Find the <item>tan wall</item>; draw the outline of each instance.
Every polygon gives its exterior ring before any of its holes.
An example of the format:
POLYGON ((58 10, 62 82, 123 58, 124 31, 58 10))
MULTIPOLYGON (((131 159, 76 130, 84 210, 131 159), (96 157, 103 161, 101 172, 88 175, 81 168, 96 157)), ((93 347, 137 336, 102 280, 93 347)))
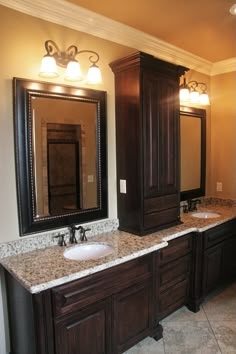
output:
MULTIPOLYGON (((47 81, 38 76, 42 56, 45 54, 44 42, 48 39, 54 40, 60 48, 65 50, 71 44, 77 45, 80 50, 85 49, 90 49, 96 51, 100 54, 100 58, 99 65, 101 69, 103 77, 103 84, 98 86, 84 85, 81 82, 72 86, 84 86, 103 90, 107 92, 107 127, 108 151, 109 217, 113 218, 117 218, 116 203, 116 194, 115 121, 114 94, 114 79, 113 74, 108 64, 114 60, 135 51, 134 50, 108 41, 38 19, 4 7, 0 6, 1 17, 0 26, 1 39, 0 76, 0 164, 1 171, 0 176, 0 193, 1 197, 0 210, 1 219, 0 238, 0 242, 13 240, 19 238, 16 191, 15 174, 14 148, 13 127, 13 110, 12 77, 20 77, 35 80, 40 80, 47 81)), ((87 69, 89 65, 86 55, 81 55, 80 60, 82 69, 87 69)), ((50 81, 66 84, 62 76, 61 77, 50 81)), ((64 69, 59 69, 62 74, 64 69)))
POLYGON ((219 197, 236 199, 236 72, 213 76, 211 82, 211 99, 212 103, 211 110, 212 121, 211 138, 211 183, 210 194, 219 197), (223 189, 222 192, 216 192, 216 182, 222 182, 223 189))

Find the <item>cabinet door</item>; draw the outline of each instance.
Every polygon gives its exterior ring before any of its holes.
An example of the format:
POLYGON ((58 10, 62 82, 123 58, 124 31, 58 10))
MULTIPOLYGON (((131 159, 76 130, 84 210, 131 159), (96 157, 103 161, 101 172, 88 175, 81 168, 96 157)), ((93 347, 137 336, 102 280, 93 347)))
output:
POLYGON ((222 278, 226 280, 226 279, 235 277, 236 275, 236 236, 234 236, 234 237, 226 241, 225 241, 223 249, 222 276, 222 278))
POLYGON ((206 294, 211 290, 212 290, 217 287, 220 282, 221 278, 222 262, 223 247, 223 243, 220 243, 220 244, 214 247, 213 247, 205 252, 204 261, 204 292, 206 294))
POLYGON ((163 74, 153 72, 153 70, 146 70, 143 74, 143 106, 144 128, 144 194, 145 198, 154 197, 164 195, 174 194, 178 192, 179 158, 178 154, 179 148, 179 138, 178 95, 178 81, 163 74))
POLYGON ((113 296, 113 318, 114 340, 113 353, 121 353, 141 340, 150 334, 150 330, 152 327, 152 322, 151 299, 152 294, 150 281, 146 281, 129 288, 113 296))
POLYGON ((111 329, 110 306, 110 301, 106 300, 90 306, 86 309, 65 317, 63 319, 56 321, 55 326, 56 354, 106 354, 111 353, 110 345, 111 343, 111 329))

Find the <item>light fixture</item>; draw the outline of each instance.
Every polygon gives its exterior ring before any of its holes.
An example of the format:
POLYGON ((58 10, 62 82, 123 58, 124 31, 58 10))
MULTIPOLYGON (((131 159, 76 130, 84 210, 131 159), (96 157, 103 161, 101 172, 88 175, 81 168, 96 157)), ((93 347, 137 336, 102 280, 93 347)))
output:
POLYGON ((65 80, 72 81, 79 81, 83 79, 79 63, 75 57, 80 54, 85 53, 90 53, 89 60, 91 65, 88 71, 87 77, 85 81, 90 84, 98 84, 102 82, 102 78, 100 70, 98 66, 96 65, 99 60, 99 56, 96 52, 89 50, 84 50, 78 51, 78 48, 74 45, 69 46, 65 51, 61 51, 55 42, 51 40, 47 40, 45 43, 46 54, 43 58, 41 63, 41 67, 39 75, 42 77, 50 78, 54 78, 59 76, 57 69, 57 65, 61 67, 66 68, 65 80))
POLYGON ((236 15, 236 3, 234 4, 230 7, 229 11, 232 15, 236 15))
POLYGON ((184 77, 183 83, 180 87, 179 95, 180 97, 180 101, 183 103, 190 103, 195 104, 208 105, 210 104, 208 94, 206 93, 207 87, 208 86, 204 83, 193 80, 187 83, 186 84, 186 80, 184 77))

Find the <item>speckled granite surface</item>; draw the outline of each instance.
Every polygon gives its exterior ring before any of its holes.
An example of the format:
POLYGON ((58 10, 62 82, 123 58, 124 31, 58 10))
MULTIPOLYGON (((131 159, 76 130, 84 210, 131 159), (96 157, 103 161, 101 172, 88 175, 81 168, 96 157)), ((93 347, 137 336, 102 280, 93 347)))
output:
POLYGON ((65 259, 63 255, 65 247, 53 246, 13 256, 2 258, 1 262, 4 267, 10 271, 19 282, 32 293, 36 293, 48 288, 94 273, 154 251, 166 246, 169 240, 179 237, 187 233, 195 231, 201 232, 218 225, 224 222, 236 217, 236 207, 209 203, 207 204, 202 203, 198 211, 215 211, 221 215, 215 219, 198 219, 193 217, 190 213, 182 214, 182 218, 183 224, 170 228, 142 237, 137 236, 124 232, 116 231, 105 233, 89 238, 89 242, 99 241, 111 244, 115 250, 113 254, 98 260, 88 261, 73 261, 65 259))
MULTIPOLYGON (((64 237, 67 244, 69 240, 69 231, 68 227, 64 227, 66 228, 57 229, 29 236, 22 237, 16 240, 4 243, 0 243, 0 259, 6 257, 10 256, 24 253, 29 252, 33 250, 40 249, 50 246, 57 245, 58 240, 54 238, 58 233, 67 235, 64 237)), ((88 238, 101 233, 115 231, 118 227, 118 219, 103 219, 101 220, 82 224, 84 228, 88 228, 91 230, 86 233, 88 238)))

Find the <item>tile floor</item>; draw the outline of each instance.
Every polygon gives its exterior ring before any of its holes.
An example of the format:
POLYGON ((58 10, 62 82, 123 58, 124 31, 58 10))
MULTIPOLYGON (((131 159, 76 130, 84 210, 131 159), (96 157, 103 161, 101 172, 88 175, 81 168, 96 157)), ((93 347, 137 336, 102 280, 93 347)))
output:
POLYGON ((149 337, 124 353, 129 354, 231 354, 236 353, 236 283, 233 284, 210 295, 202 305, 200 311, 196 314, 191 312, 185 307, 182 308, 163 320, 161 323, 163 327, 163 338, 157 342, 153 339, 149 337))

